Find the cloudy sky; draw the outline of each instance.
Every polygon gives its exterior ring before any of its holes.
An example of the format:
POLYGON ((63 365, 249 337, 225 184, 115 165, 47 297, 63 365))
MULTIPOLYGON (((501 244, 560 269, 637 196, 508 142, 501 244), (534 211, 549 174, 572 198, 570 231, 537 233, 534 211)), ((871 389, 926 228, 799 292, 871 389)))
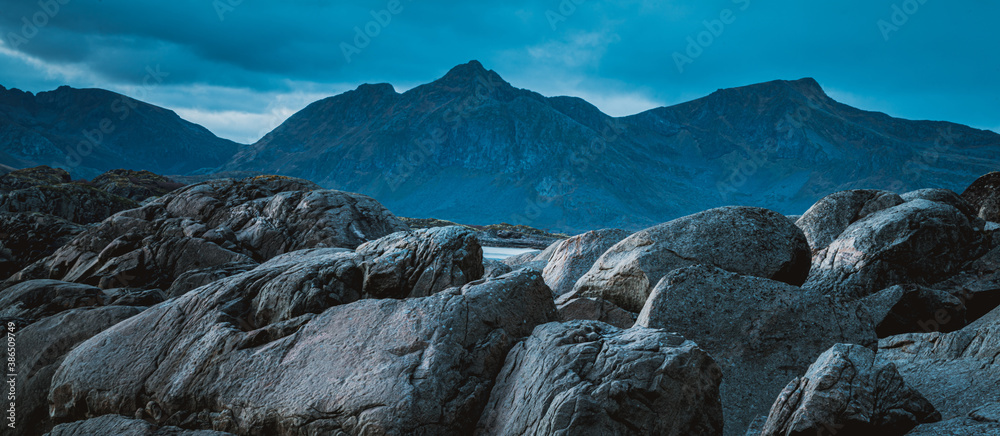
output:
POLYGON ((717 89, 779 79, 816 78, 832 96, 848 104, 905 118, 944 120, 1000 131, 1000 43, 994 22, 1000 14, 1000 1, 852 0, 807 3, 800 0, 617 1, 575 0, 510 1, 481 3, 434 0, 392 0, 354 1, 176 0, 169 2, 106 0, 5 0, 0 19, 0 84, 38 93, 62 85, 111 89, 163 106, 228 138, 248 144, 312 101, 352 89, 362 83, 390 82, 400 91, 438 78, 454 66, 476 58, 515 85, 549 95, 573 95, 587 99, 611 115, 626 115, 703 96, 717 89), (162 81, 148 79, 154 70, 162 81))

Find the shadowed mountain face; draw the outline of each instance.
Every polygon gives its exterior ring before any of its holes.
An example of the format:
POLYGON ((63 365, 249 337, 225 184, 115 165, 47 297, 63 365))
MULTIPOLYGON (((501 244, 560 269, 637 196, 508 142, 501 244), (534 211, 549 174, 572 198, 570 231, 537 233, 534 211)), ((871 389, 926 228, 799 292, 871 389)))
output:
POLYGON ((443 78, 400 94, 387 84, 370 85, 313 103, 231 160, 224 170, 272 172, 310 179, 328 187, 369 194, 403 216, 428 216, 476 224, 511 222, 570 232, 603 227, 640 228, 712 207, 731 204, 760 206, 791 214, 800 213, 824 194, 857 187, 903 190, 935 186, 959 191, 980 175, 995 169, 990 157, 1000 156, 1000 135, 951 123, 903 120, 846 106, 829 98, 814 80, 778 81, 719 91, 697 100, 621 118, 607 116, 581 98, 548 97, 513 87, 475 61, 455 68, 443 78))
POLYGON ((109 91, 97 89, 76 89, 64 86, 52 91, 33 94, 0 86, 0 163, 17 168, 45 165, 68 169, 75 178, 91 178, 111 169, 123 168, 149 170, 160 174, 183 174, 206 168, 212 169, 227 161, 241 147, 237 143, 219 138, 203 127, 183 120, 172 111, 144 103, 109 91))

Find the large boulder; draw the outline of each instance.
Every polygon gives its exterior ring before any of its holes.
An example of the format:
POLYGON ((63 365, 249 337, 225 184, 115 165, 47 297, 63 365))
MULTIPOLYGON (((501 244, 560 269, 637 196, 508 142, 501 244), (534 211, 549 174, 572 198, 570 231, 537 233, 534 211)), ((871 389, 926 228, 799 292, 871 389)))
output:
POLYGON ((556 318, 550 292, 539 273, 525 270, 488 281, 479 281, 422 298, 349 301, 361 293, 362 268, 354 253, 315 251, 306 256, 282 255, 251 271, 218 281, 161 304, 107 330, 73 349, 55 374, 50 390, 51 415, 62 422, 98 415, 135 412, 156 425, 180 425, 192 429, 213 429, 246 435, 297 434, 467 434, 472 431, 509 349, 536 326, 556 318))
POLYGON ((796 225, 802 229, 813 252, 816 253, 826 248, 845 230, 853 223, 874 213, 903 203, 905 201, 898 195, 889 191, 871 190, 850 190, 833 193, 821 199, 796 220, 796 225))
POLYGON ((176 182, 166 177, 147 171, 139 171, 124 169, 115 169, 104 173, 91 180, 90 184, 99 189, 114 195, 127 198, 140 202, 151 197, 158 197, 184 186, 184 184, 176 182))
POLYGON ((60 168, 53 168, 46 166, 40 166, 38 167, 28 168, 16 170, 9 172, 0 176, 0 193, 28 188, 41 185, 54 185, 71 182, 71 176, 68 171, 60 168))
POLYGON ((1000 389, 1000 339, 1000 309, 996 309, 994 315, 988 315, 958 331, 947 333, 936 332, 928 333, 912 333, 894 336, 879 340, 878 358, 894 363, 907 383, 922 393, 946 419, 961 417, 982 405, 985 399, 996 399, 1000 389))
POLYGON ((175 426, 160 427, 142 420, 116 415, 105 415, 87 420, 64 424, 55 427, 47 436, 89 436, 100 435, 133 436, 234 436, 230 433, 207 430, 186 430, 175 426))
POLYGON ((37 278, 47 278, 86 283, 104 288, 135 287, 169 289, 174 281, 186 272, 236 263, 263 262, 280 254, 307 248, 339 247, 353 249, 363 243, 408 228, 377 202, 366 196, 338 191, 318 190, 310 181, 270 176, 242 180, 222 179, 189 186, 170 193, 142 207, 121 213, 86 231, 48 257, 24 269, 11 278, 15 281, 37 278))
POLYGON ((43 185, 33 186, 4 193, 0 193, 0 212, 39 212, 57 216, 78 224, 87 224, 101 221, 118 212, 138 207, 138 203, 132 200, 108 193, 87 185, 75 183, 65 183, 54 185, 43 185))
POLYGON ((803 376, 796 378, 787 385, 773 405, 760 436, 775 436, 817 434, 827 434, 902 436, 919 424, 939 421, 942 417, 923 396, 905 383, 893 364, 877 361, 875 351, 856 345, 838 344, 822 354, 803 376))
POLYGON ((599 257, 611 247, 630 235, 630 232, 619 229, 603 229, 588 232, 557 242, 543 252, 548 262, 543 272, 543 276, 547 284, 556 296, 562 295, 572 291, 575 284, 593 265, 599 257))
POLYGON ((52 376, 61 363, 65 355, 76 345, 112 326, 141 312, 143 308, 120 306, 99 307, 72 309, 41 320, 26 327, 17 333, 17 363, 19 369, 16 378, 18 409, 18 420, 23 424, 14 434, 28 436, 41 435, 52 426, 48 414, 48 394, 52 376))
POLYGON ((636 318, 636 314, 627 311, 605 300, 585 297, 563 301, 558 299, 556 302, 559 316, 562 321, 585 320, 593 320, 603 322, 619 328, 628 329, 634 325, 636 318))
POLYGON ((901 198, 906 202, 922 199, 935 202, 946 204, 954 207, 973 220, 977 218, 978 214, 974 207, 967 201, 953 191, 945 189, 928 188, 913 191, 902 194, 901 198))
POLYGON ((30 322, 68 310, 83 307, 101 306, 105 305, 106 296, 102 290, 96 287, 83 284, 65 282, 54 280, 32 280, 15 285, 0 291, 0 318, 18 318, 30 322))
POLYGON ((966 310, 966 318, 971 322, 985 315, 1000 305, 1000 244, 997 235, 993 235, 994 248, 982 256, 966 265, 960 272, 944 280, 931 285, 934 289, 946 291, 962 301, 966 310))
POLYGON ((979 217, 985 220, 995 222, 1000 222, 1000 172, 992 172, 975 180, 961 195, 963 199, 970 203, 979 217))
POLYGON ((24 213, 0 213, 0 280, 3 280, 30 264, 51 254, 71 240, 77 235, 84 231, 85 227, 56 216, 39 213, 28 212, 24 213))
POLYGON ((757 277, 743 276, 710 266, 698 265, 674 271, 666 276, 658 283, 638 318, 636 326, 661 329, 676 332, 696 342, 713 356, 724 374, 721 390, 726 422, 726 435, 739 435, 755 417, 766 414, 774 399, 791 379, 804 373, 818 355, 838 343, 851 343, 874 347, 877 340, 870 317, 859 303, 842 301, 815 291, 804 290, 781 282, 757 277))
POLYGON ((697 264, 713 265, 726 270, 746 275, 768 278, 796 285, 804 282, 810 267, 810 250, 802 231, 783 216, 770 210, 750 207, 723 207, 684 217, 640 231, 614 245, 598 259, 589 271, 577 281, 572 292, 572 298, 588 297, 603 298, 629 311, 637 312, 641 310, 651 290, 663 276, 676 269, 697 264))
POLYGON ((962 300, 948 292, 917 285, 896 285, 878 292, 861 300, 875 321, 877 335, 881 338, 906 333, 941 331, 948 332, 958 330, 966 325, 966 306, 962 300))
POLYGON ((642 328, 623 330, 595 321, 578 321, 564 324, 552 323, 539 326, 527 340, 517 345, 509 354, 479 424, 476 435, 493 435, 718 435, 722 433, 722 413, 718 390, 722 375, 710 356, 693 342, 667 331, 642 328))
POLYGON ((985 236, 982 228, 978 228, 958 209, 942 203, 919 199, 879 211, 851 224, 829 245, 814 256, 812 270, 804 287, 851 298, 861 298, 887 287, 903 283, 928 284, 941 280, 959 271, 968 261, 983 253, 985 236))
POLYGON ((480 279, 484 273, 482 249, 474 232, 462 227, 451 226, 417 230, 412 232, 398 232, 361 245, 356 251, 365 264, 365 293, 372 298, 401 298, 429 296, 450 287, 463 285, 471 281, 480 279))

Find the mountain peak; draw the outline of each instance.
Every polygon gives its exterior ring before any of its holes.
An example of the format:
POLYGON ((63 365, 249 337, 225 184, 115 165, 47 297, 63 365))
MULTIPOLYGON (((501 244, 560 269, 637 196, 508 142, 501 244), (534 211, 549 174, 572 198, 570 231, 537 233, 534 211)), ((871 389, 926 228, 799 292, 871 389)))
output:
POLYGON ((490 73, 478 60, 472 60, 467 63, 458 65, 452 68, 442 79, 455 78, 464 78, 475 77, 478 75, 484 75, 490 73))

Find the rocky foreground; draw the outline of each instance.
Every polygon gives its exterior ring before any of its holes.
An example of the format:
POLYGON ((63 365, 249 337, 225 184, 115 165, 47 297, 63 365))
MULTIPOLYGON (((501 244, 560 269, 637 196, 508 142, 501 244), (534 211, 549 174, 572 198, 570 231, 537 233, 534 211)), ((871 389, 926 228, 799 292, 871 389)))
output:
POLYGON ((694 435, 1000 435, 1000 173, 985 175, 962 194, 932 189, 902 194, 870 190, 842 191, 823 198, 799 218, 759 208, 724 206, 634 232, 605 228, 554 242, 543 251, 500 261, 484 261, 478 231, 456 225, 414 230, 369 196, 323 189, 305 180, 272 176, 209 181, 159 193, 164 183, 134 174, 109 175, 107 185, 72 183, 56 170, 33 181, 16 172, 0 177, 0 229, 5 282, 0 283, 0 318, 16 335, 16 434, 23 435, 694 435), (37 187, 66 185, 88 194, 54 197, 37 187))

